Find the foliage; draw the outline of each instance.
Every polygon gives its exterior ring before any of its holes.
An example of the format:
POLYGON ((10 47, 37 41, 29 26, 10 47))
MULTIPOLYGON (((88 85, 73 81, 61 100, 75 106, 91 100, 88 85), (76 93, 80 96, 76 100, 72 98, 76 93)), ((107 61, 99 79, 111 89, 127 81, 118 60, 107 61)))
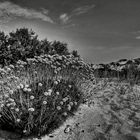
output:
MULTIPOLYGON (((5 65, 14 64, 19 60, 26 61, 27 58, 33 58, 34 56, 38 56, 46 54, 55 55, 53 54, 64 55, 68 55, 71 53, 68 51, 67 44, 65 43, 63 43, 59 41, 50 42, 46 39, 42 40, 39 40, 37 34, 36 36, 35 32, 26 28, 19 28, 21 29, 17 29, 14 33, 14 31, 9 33, 9 35, 5 35, 4 32, 0 32, 0 65, 5 66, 5 65)), ((73 53, 77 56, 77 52, 73 53)))
POLYGON ((30 136, 32 135, 41 136, 44 134, 49 133, 62 124, 69 116, 73 115, 73 112, 77 110, 78 106, 83 102, 84 90, 82 87, 86 80, 90 78, 89 76, 90 72, 90 67, 86 64, 79 58, 77 58, 70 54, 66 56, 62 55, 54 54, 56 55, 45 55, 37 56, 34 58, 27 59, 26 62, 19 60, 15 66, 11 65, 5 67, 0 69, 1 78, 0 81, 1 94, 0 99, 1 100, 0 105, 0 124, 1 129, 10 131, 12 130, 24 136, 30 136))

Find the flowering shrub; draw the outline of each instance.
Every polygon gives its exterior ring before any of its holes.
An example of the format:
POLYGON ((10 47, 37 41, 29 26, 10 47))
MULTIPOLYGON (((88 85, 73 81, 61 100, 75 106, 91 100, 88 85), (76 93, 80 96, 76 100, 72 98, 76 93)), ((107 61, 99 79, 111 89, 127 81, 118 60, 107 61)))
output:
POLYGON ((33 83, 30 85, 24 85, 20 84, 20 85, 15 92, 6 97, 4 101, 6 103, 1 103, 1 115, 0 120, 2 129, 6 129, 8 128, 13 130, 21 134, 25 135, 29 135, 34 134, 39 135, 47 133, 58 127, 68 116, 72 115, 74 110, 76 110, 80 103, 82 98, 80 92, 73 82, 69 81, 61 80, 56 84, 56 82, 50 79, 48 81, 33 83))
POLYGON ((0 86, 3 90, 1 92, 0 113, 0 117, 1 129, 3 129, 11 131, 11 130, 24 136, 32 136, 30 135, 39 136, 48 133, 52 131, 56 128, 60 126, 66 119, 68 117, 72 115, 74 111, 76 111, 78 107, 83 100, 83 93, 84 91, 82 87, 85 81, 89 79, 90 69, 88 65, 83 62, 80 58, 74 58, 73 55, 62 56, 56 55, 43 55, 32 59, 27 59, 27 62, 22 61, 18 61, 15 66, 11 66, 1 69, 1 74, 4 73, 6 75, 1 78, 1 82, 5 80, 5 85, 3 82, 0 86), (2 88, 8 88, 7 94, 5 89, 2 88), (11 82, 8 80, 12 78, 11 82), (16 77, 13 80, 12 77, 16 77))

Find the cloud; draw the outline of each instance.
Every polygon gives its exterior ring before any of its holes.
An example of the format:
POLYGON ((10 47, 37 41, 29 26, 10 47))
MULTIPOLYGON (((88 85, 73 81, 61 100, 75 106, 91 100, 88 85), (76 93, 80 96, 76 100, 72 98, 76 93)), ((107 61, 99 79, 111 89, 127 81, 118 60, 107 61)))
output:
POLYGON ((44 9, 43 9, 40 11, 36 10, 23 7, 20 6, 11 2, 6 1, 4 2, 0 2, 0 22, 7 22, 13 18, 13 17, 17 18, 15 17, 23 17, 29 19, 39 19, 43 21, 53 23, 53 20, 46 14, 48 14, 48 10, 44 9))
POLYGON ((80 15, 86 13, 90 10, 94 8, 96 6, 94 5, 89 5, 85 6, 79 7, 73 10, 70 14, 66 13, 61 14, 59 18, 62 23, 65 24, 69 23, 72 17, 80 15))
POLYGON ((140 36, 137 36, 136 39, 140 39, 140 36))
POLYGON ((60 15, 60 20, 63 21, 61 22, 65 24, 68 23, 68 22, 70 18, 70 16, 66 13, 60 15))
POLYGON ((74 15, 80 15, 86 13, 90 10, 96 7, 94 6, 96 5, 91 5, 89 6, 85 6, 74 9, 72 13, 74 15))

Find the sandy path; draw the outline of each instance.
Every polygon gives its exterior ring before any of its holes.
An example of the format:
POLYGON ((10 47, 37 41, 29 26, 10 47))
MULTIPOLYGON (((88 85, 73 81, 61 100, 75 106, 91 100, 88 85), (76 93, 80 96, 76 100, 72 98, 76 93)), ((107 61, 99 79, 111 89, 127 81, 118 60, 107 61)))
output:
MULTIPOLYGON (((75 116, 67 120, 65 124, 58 129, 52 134, 50 135, 55 137, 51 138, 49 136, 45 136, 45 137, 41 139, 44 140, 67 140, 69 135, 65 133, 64 132, 65 129, 67 125, 74 126, 75 123, 79 123, 79 128, 78 126, 77 135, 79 131, 80 132, 81 132, 79 136, 79 140, 93 140, 93 133, 90 133, 89 130, 90 129, 95 125, 101 123, 102 119, 100 113, 99 115, 98 108, 96 106, 92 107, 90 107, 87 105, 82 105, 78 108, 80 109, 76 112, 75 116)), ((75 131, 76 133, 76 130, 75 131)))

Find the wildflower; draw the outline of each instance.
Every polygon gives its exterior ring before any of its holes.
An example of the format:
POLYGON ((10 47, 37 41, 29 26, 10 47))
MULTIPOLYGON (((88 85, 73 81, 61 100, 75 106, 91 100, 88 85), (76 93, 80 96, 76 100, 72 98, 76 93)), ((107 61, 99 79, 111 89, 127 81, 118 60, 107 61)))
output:
POLYGON ((57 74, 57 71, 55 69, 54 73, 57 74))
POLYGON ((37 71, 34 71, 34 74, 37 74, 37 71))
POLYGON ((77 105, 77 102, 74 102, 75 105, 77 105))
POLYGON ((47 92, 44 92, 45 97, 46 96, 47 96, 51 95, 47 92))
POLYGON ((43 101, 43 104, 46 105, 47 103, 47 101, 43 101))
POLYGON ((20 119, 15 120, 18 122, 20 122, 20 119))
POLYGON ((12 102, 14 102, 14 99, 10 98, 8 100, 12 102))
POLYGON ((71 85, 67 86, 70 88, 73 86, 71 85))
POLYGON ((12 94, 15 92, 12 90, 9 91, 11 95, 12 94))
POLYGON ((16 106, 16 103, 14 102, 11 104, 14 106, 16 106))
POLYGON ((16 108, 15 111, 18 112, 19 112, 19 108, 16 108))
POLYGON ((62 99, 64 100, 62 101, 66 102, 68 99, 68 97, 66 97, 62 99))
POLYGON ((68 103, 72 106, 73 106, 73 102, 68 103))
POLYGON ((33 100, 35 98, 32 94, 32 96, 30 96, 30 99, 33 100))
POLYGON ((26 88, 28 88, 30 86, 26 84, 25 87, 26 88))
POLYGON ((14 65, 9 64, 11 65, 8 66, 14 69, 14 65))
POLYGON ((31 89, 29 88, 26 90, 29 92, 31 92, 31 89))
POLYGON ((57 85, 58 83, 58 81, 55 81, 54 84, 57 85))
POLYGON ((59 92, 56 92, 57 95, 59 95, 59 92))
POLYGON ((13 107, 9 108, 12 110, 15 108, 13 107))
POLYGON ((4 106, 4 104, 1 104, 1 108, 5 107, 4 106))
POLYGON ((29 108, 28 111, 34 112, 36 110, 33 108, 29 108))
POLYGON ((61 110, 61 107, 59 106, 57 106, 57 110, 61 110))
POLYGON ((68 110, 70 111, 71 110, 71 106, 69 104, 68 106, 68 110))
POLYGON ((48 92, 51 93, 52 93, 52 89, 49 89, 48 92))
POLYGON ((6 106, 8 107, 12 104, 8 104, 6 106))
POLYGON ((67 116, 67 112, 64 112, 63 115, 66 116, 67 116))
POLYGON ((17 89, 20 89, 20 86, 17 86, 17 89))
POLYGON ((44 85, 41 83, 39 83, 38 86, 42 87, 44 85))
POLYGON ((18 85, 21 87, 19 88, 23 88, 24 87, 23 84, 18 85))
POLYGON ((28 87, 27 89, 26 87, 22 90, 26 92, 27 90, 28 92, 28 87))
POLYGON ((62 100, 60 103, 62 106, 64 104, 62 100))
POLYGON ((6 93, 4 96, 5 98, 9 98, 9 97, 6 93))
POLYGON ((27 133, 27 130, 23 130, 23 133, 27 133))

